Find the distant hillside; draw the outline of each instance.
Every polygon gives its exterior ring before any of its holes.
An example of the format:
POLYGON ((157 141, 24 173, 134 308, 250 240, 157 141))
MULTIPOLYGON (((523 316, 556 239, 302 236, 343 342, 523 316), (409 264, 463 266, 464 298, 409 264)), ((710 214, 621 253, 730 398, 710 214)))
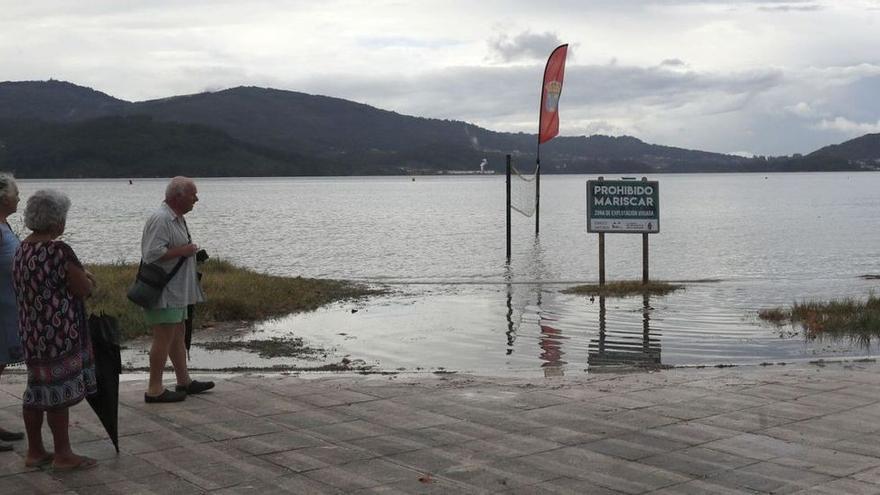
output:
MULTIPOLYGON (((490 170, 503 171, 505 154, 511 153, 519 169, 532 170, 535 160, 536 136, 532 134, 495 132, 465 122, 408 116, 337 98, 272 89, 246 87, 132 103, 65 82, 0 82, 0 120, 6 131, 0 135, 0 159, 16 167, 35 167, 48 175, 82 169, 87 174, 108 173, 131 169, 141 137, 124 133, 146 133, 151 137, 150 158, 143 157, 143 175, 164 175, 164 171, 187 163, 203 172, 193 175, 299 175, 402 173, 433 173, 439 170, 474 170, 483 158, 488 158, 490 170), (45 142, 46 136, 30 136, 31 132, 47 132, 76 147, 45 142), (55 150, 49 161, 41 161, 38 147, 45 146, 55 150), (88 154, 94 162, 82 161, 85 148, 88 154), (121 123, 119 128, 109 129, 107 122, 121 123), (17 122, 32 122, 16 130, 17 122), (104 121, 111 116, 122 120, 104 121)), ((649 144, 630 136, 614 137, 598 136, 560 136, 541 147, 542 169, 545 173, 616 173, 766 171, 805 169, 857 169, 863 166, 831 155, 798 159, 755 159, 649 144)))
POLYGON ((880 159, 880 134, 868 134, 839 144, 827 146, 807 155, 810 157, 831 157, 854 161, 875 162, 880 159))
POLYGON ((261 176, 347 174, 352 171, 289 152, 262 149, 257 146, 235 140, 219 130, 193 124, 157 123, 147 116, 126 117, 110 116, 74 123, 45 122, 30 120, 0 120, 0 168, 14 172, 18 177, 166 177, 180 174, 194 176, 261 176))
POLYGON ((58 122, 73 122, 120 113, 129 103, 91 89, 60 81, 51 80, 44 82, 0 82, 0 119, 31 119, 58 122))

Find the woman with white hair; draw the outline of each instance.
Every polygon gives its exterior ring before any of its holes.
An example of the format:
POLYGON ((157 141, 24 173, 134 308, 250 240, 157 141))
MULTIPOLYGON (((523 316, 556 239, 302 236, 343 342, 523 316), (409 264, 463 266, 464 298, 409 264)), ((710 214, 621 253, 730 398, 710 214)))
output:
MULTIPOLYGON (((8 223, 8 217, 17 211, 19 202, 19 193, 17 185, 12 175, 0 172, 0 374, 5 369, 6 365, 20 363, 23 359, 22 345, 19 337, 19 327, 15 293, 13 288, 12 273, 13 257, 20 243, 19 239, 8 223)), ((22 432, 13 432, 0 428, 0 440, 5 442, 21 440, 25 437, 22 432)), ((0 451, 8 451, 13 449, 12 445, 0 442, 0 451)))
POLYGON ((61 192, 45 189, 36 192, 28 199, 24 214, 25 225, 33 232, 23 240, 14 257, 13 276, 17 298, 20 332, 28 374, 27 386, 23 396, 23 414, 28 443, 25 466, 33 467, 51 464, 56 471, 92 468, 97 463, 94 459, 74 454, 69 441, 69 407, 78 403, 86 396, 96 392, 95 371, 84 302, 94 286, 94 278, 83 266, 69 245, 57 239, 64 231, 70 200, 61 192), (44 415, 53 434, 54 454, 45 449, 41 433, 44 415))

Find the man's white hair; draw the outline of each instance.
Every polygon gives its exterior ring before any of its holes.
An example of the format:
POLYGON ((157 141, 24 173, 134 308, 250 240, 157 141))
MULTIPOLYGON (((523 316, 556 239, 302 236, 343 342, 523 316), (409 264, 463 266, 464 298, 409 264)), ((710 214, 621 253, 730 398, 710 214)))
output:
POLYGON ((188 192, 189 188, 194 188, 195 185, 192 179, 182 176, 176 176, 169 181, 165 191, 165 199, 167 200, 182 196, 188 192))

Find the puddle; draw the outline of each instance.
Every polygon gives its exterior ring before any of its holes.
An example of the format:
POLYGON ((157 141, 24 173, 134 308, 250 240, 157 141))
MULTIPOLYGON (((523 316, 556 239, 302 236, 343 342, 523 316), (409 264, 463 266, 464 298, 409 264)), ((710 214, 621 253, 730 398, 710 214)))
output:
MULTIPOLYGON (((461 372, 486 375, 527 374, 552 376, 589 372, 656 369, 672 366, 749 364, 877 355, 876 343, 866 347, 854 342, 807 341, 796 331, 780 332, 780 328, 760 322, 755 315, 775 289, 755 286, 753 281, 689 284, 685 290, 666 295, 611 298, 577 296, 560 293, 567 285, 542 284, 448 285, 394 285, 391 293, 361 301, 337 303, 313 312, 294 315, 249 326, 245 324, 204 330, 196 334, 190 366, 201 369, 311 369, 340 365, 381 372, 461 372)), ((126 365, 139 368, 147 367, 147 341, 131 344, 122 357, 126 365)))

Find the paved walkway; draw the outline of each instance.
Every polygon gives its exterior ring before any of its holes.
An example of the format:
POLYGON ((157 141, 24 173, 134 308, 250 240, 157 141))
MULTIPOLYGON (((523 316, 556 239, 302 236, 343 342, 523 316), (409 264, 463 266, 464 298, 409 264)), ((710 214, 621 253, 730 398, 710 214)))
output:
MULTIPOLYGON (((715 369, 685 369, 636 374, 603 374, 572 378, 499 379, 457 375, 219 375, 217 390, 178 404, 143 404, 144 378, 128 376, 121 386, 121 454, 117 455, 85 402, 72 409, 72 438, 77 451, 100 459, 97 469, 67 474, 23 467, 23 442, 16 442, 16 452, 0 453, 0 493, 162 494, 389 493, 582 493, 597 494, 638 493, 880 493, 880 366, 870 362, 715 369)), ((19 399, 24 376, 4 373, 0 393, 0 425, 21 425, 19 399)))

